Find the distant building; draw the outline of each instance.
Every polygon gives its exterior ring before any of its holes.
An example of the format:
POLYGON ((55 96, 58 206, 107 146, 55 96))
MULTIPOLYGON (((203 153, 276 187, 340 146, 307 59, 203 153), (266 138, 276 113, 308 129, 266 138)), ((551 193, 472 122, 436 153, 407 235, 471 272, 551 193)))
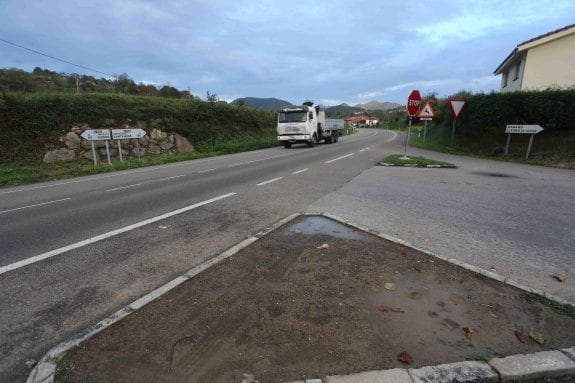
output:
POLYGON ((376 126, 379 122, 380 121, 376 118, 371 116, 355 116, 351 117, 348 117, 344 118, 345 123, 346 123, 351 126, 356 127, 376 126))
POLYGON ((562 28, 534 38, 519 44, 503 62, 494 70, 494 75, 502 75, 501 84, 501 92, 535 89, 544 89, 552 87, 565 88, 575 86, 575 24, 562 28))

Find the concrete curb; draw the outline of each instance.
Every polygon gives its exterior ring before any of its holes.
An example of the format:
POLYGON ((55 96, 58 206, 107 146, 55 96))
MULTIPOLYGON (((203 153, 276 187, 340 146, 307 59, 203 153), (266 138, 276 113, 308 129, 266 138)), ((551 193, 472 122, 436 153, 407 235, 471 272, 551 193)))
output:
MULTIPOLYGON (((491 360, 488 364, 483 362, 471 361, 424 367, 417 369, 395 369, 363 372, 344 376, 331 376, 321 379, 308 379, 290 383, 423 383, 438 383, 447 381, 468 382, 505 382, 544 377, 575 377, 575 346, 566 349, 542 352, 525 355, 515 355, 491 360)), ((168 292, 203 271, 232 256, 272 231, 301 216, 315 216, 319 214, 302 214, 291 215, 239 243, 213 258, 193 268, 186 273, 147 294, 99 322, 91 326, 52 348, 43 356, 28 376, 27 383, 53 383, 58 362, 67 351, 100 332, 168 292)), ((450 259, 413 246, 406 241, 394 237, 345 220, 332 214, 321 213, 320 215, 401 245, 407 246, 436 258, 443 260, 484 276, 529 292, 541 295, 558 303, 575 305, 563 299, 529 287, 494 273, 455 259, 450 259)))

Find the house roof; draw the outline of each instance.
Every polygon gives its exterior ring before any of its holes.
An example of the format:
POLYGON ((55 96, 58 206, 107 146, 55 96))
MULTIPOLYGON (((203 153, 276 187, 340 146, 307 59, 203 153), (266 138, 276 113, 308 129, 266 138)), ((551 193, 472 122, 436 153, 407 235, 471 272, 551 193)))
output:
POLYGON ((575 24, 571 24, 562 28, 546 33, 525 41, 517 45, 515 48, 503 61, 494 71, 494 76, 502 73, 504 68, 506 68, 510 62, 514 61, 515 57, 517 57, 520 53, 536 46, 542 44, 549 42, 561 37, 575 33, 575 24))

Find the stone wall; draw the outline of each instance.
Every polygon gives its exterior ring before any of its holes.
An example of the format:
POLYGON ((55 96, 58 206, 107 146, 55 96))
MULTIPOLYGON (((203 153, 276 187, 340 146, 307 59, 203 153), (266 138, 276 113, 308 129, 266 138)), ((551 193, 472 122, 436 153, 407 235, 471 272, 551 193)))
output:
MULTIPOLYGON (((148 124, 144 122, 126 123, 115 127, 113 121, 107 120, 105 125, 110 127, 104 129, 134 129, 139 128, 145 130, 147 135, 139 139, 119 140, 123 159, 137 158, 146 154, 159 155, 193 152, 194 146, 184 137, 178 134, 164 132, 157 127, 161 124, 161 120, 155 120, 148 124)), ((47 152, 42 160, 47 163, 74 160, 78 158, 93 159, 92 148, 92 141, 87 141, 80 136, 85 130, 94 129, 87 124, 75 124, 69 129, 71 130, 60 138, 63 147, 47 152)), ((96 149, 96 154, 99 161, 107 161, 105 141, 93 141, 96 149)), ((119 153, 118 140, 108 140, 110 156, 113 161, 119 160, 119 153)))

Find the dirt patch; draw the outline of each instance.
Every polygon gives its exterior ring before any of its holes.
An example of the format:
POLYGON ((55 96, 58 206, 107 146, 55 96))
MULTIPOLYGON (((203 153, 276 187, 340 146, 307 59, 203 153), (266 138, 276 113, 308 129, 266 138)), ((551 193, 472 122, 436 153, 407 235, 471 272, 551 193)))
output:
POLYGON ((73 349, 58 363, 56 382, 159 382, 241 382, 245 373, 253 374, 260 382, 277 382, 407 366, 414 367, 567 347, 575 345, 575 319, 558 313, 537 301, 527 299, 520 291, 416 251, 322 217, 298 217, 235 255, 206 271, 73 349))

